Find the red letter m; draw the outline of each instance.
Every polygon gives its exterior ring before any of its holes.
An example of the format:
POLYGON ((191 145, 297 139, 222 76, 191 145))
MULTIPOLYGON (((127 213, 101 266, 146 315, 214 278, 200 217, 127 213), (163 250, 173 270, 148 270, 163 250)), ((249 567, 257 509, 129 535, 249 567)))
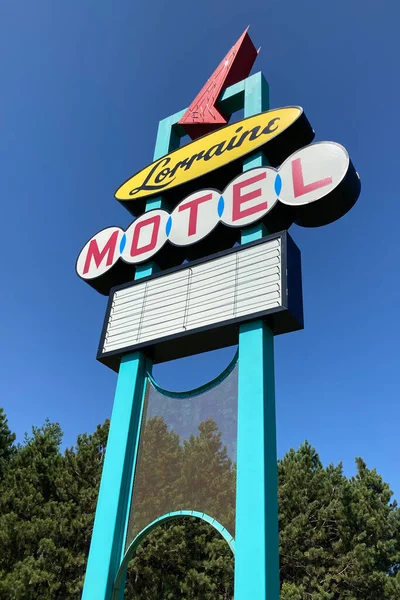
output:
POLYGON ((84 267, 83 274, 87 274, 90 270, 92 257, 95 263, 97 269, 103 261, 107 255, 106 265, 110 266, 113 264, 116 246, 119 232, 118 230, 113 232, 109 239, 106 243, 101 251, 100 250, 96 238, 91 240, 87 253, 84 267))

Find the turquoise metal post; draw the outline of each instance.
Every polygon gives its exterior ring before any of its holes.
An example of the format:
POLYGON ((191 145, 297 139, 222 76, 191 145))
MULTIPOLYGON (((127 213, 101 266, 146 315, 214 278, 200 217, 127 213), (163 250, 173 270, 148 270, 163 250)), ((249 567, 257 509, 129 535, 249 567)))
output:
MULTIPOLYGON (((238 427, 237 458, 236 538, 235 545, 235 600, 280 600, 279 562, 278 503, 276 436, 273 333, 261 320, 239 326, 239 337, 238 427)), ((244 117, 269 109, 268 84, 259 72, 245 81, 244 117)), ((242 235, 242 243, 261 238, 268 233, 261 224, 247 230, 242 235)), ((260 154, 245 161, 244 169, 261 166, 265 160, 260 154)))
POLYGON ((140 426, 140 416, 145 374, 145 357, 141 352, 122 357, 119 373, 102 476, 83 593, 82 600, 107 600, 111 597, 114 580, 120 563, 123 540, 123 526, 128 498, 128 485, 133 464, 134 445, 140 426))
MULTIPOLYGON (((120 366, 105 459, 101 481, 83 591, 82 600, 111 600, 116 576, 123 557, 129 510, 129 504, 133 483, 141 421, 143 410, 144 390, 146 375, 146 359, 143 353, 139 352, 122 357, 120 366)), ((179 146, 179 136, 172 126, 175 115, 160 122, 154 155, 156 159, 179 146)), ((155 268, 154 263, 149 263, 138 269, 134 278, 138 279, 152 273, 155 268)), ((147 202, 146 210, 161 207, 163 202, 160 197, 147 202)), ((119 597, 123 598, 123 585, 119 597)))

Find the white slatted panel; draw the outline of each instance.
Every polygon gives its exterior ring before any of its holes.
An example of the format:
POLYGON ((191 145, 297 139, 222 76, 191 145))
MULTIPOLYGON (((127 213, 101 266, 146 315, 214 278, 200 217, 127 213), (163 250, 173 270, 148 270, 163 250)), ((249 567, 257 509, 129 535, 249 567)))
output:
POLYGON ((115 292, 112 304, 102 352, 109 352, 217 323, 278 307, 282 305, 281 284, 281 240, 276 239, 217 259, 153 279, 115 292))
POLYGON ((192 329, 227 320, 233 317, 236 274, 236 254, 232 254, 227 256, 201 265, 195 266, 192 270, 192 275, 190 285, 186 328, 192 329))
POLYGON ((280 238, 265 244, 261 244, 241 253, 237 254, 238 260, 238 280, 235 317, 244 316, 262 310, 275 308, 281 305, 281 245, 280 238))

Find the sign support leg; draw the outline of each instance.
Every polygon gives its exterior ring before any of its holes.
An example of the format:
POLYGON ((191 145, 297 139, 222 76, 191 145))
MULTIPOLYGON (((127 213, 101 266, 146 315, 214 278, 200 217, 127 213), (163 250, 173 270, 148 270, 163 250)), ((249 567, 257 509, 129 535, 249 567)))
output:
POLYGON ((109 600, 111 597, 114 580, 120 564, 125 526, 125 517, 128 507, 130 474, 133 467, 134 451, 139 433, 145 371, 145 357, 141 352, 122 357, 119 373, 101 482, 94 526, 82 598, 84 600, 109 600))
POLYGON ((273 334, 265 323, 258 321, 240 326, 239 343, 238 435, 237 464, 237 479, 235 561, 235 600, 279 600, 280 591, 279 574, 279 548, 276 444, 273 334))
MULTIPOLYGON (((280 600, 279 560, 278 500, 274 366, 274 335, 264 322, 256 321, 240 326, 239 337, 238 429, 237 458, 236 538, 235 545, 235 600, 280 600)), ((268 85, 260 73, 245 81, 245 117, 268 109, 268 85)), ((242 243, 258 239, 267 234, 263 225, 259 224, 242 234, 242 243)), ((264 165, 264 157, 260 154, 244 162, 244 170, 264 165)))

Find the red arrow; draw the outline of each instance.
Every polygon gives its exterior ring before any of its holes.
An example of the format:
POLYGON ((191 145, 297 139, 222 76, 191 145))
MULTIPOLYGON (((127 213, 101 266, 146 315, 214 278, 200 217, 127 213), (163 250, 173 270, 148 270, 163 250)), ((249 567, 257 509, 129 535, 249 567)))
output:
POLYGON ((184 128, 187 134, 194 140, 227 124, 229 119, 217 109, 216 104, 222 90, 246 78, 249 74, 259 51, 257 51, 247 32, 248 27, 223 60, 203 87, 179 122, 184 128))

